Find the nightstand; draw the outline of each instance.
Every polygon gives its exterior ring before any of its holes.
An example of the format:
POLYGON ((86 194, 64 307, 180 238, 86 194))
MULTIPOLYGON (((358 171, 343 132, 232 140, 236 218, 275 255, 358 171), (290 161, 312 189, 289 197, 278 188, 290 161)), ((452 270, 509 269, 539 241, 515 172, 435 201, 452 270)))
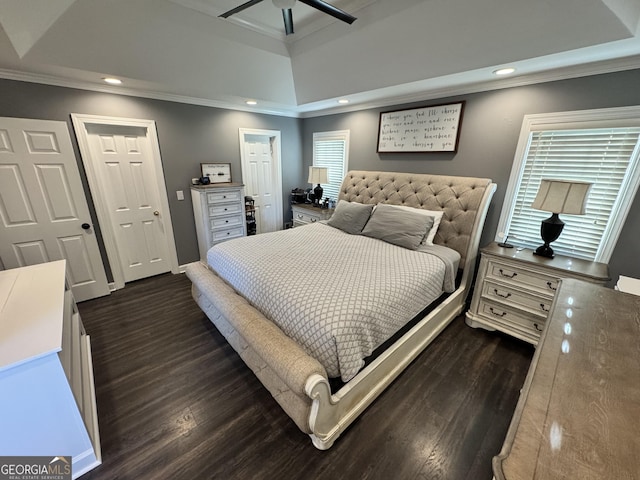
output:
POLYGON ((556 292, 559 281, 563 278, 574 278, 603 286, 610 278, 607 264, 557 255, 552 259, 534 255, 531 249, 503 248, 493 243, 481 250, 481 259, 470 309, 466 314, 466 323, 473 328, 481 327, 490 330, 498 330, 536 345, 542 332, 556 292))
POLYGON ((328 220, 334 212, 334 209, 324 209, 307 204, 292 204, 293 223, 293 227, 295 227, 323 220, 328 220))

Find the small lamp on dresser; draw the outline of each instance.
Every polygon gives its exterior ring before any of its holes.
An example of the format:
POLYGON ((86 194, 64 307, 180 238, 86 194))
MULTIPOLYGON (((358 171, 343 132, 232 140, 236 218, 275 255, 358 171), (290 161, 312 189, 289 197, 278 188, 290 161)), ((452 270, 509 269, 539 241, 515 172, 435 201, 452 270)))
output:
POLYGON ((578 215, 584 215, 587 199, 592 183, 579 181, 550 179, 542 179, 538 192, 532 204, 533 209, 552 212, 552 216, 541 222, 541 236, 544 243, 533 252, 537 255, 550 258, 554 258, 554 252, 549 243, 558 239, 565 225, 559 217, 559 213, 578 215))
POLYGON ((312 184, 318 184, 314 189, 314 205, 318 206, 321 202, 323 194, 323 190, 320 184, 328 184, 328 169, 325 167, 319 167, 309 166, 309 173, 308 182, 312 184))

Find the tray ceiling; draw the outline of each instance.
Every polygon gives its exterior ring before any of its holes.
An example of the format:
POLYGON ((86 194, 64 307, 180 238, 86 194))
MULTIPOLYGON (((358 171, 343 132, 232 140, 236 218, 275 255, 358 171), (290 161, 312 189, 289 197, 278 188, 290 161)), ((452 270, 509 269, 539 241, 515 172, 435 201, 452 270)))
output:
POLYGON ((63 85, 200 104, 297 116, 305 116, 424 99, 451 94, 640 66, 640 42, 638 38, 640 0, 564 0, 553 2, 534 2, 527 0, 339 0, 329 2, 359 18, 351 26, 298 2, 293 8, 295 35, 285 36, 281 11, 267 0, 224 20, 217 15, 245 2, 241 0, 48 0, 35 1, 4 0, 0 13, 0 77, 63 85), (490 72, 506 64, 517 68, 514 78, 497 80, 490 72), (108 87, 101 82, 104 76, 118 76, 125 82, 121 87, 108 87), (336 100, 344 97, 352 101, 348 107, 337 107, 336 100), (247 98, 259 101, 255 108, 244 105, 247 98))

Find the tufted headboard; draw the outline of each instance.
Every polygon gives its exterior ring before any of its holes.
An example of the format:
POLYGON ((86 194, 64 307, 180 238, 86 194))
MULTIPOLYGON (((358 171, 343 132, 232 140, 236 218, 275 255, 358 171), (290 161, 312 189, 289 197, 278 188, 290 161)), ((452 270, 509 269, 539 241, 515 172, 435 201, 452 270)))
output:
POLYGON ((368 204, 385 203, 395 205, 403 205, 430 210, 443 210, 444 214, 434 240, 435 244, 444 245, 457 251, 461 254, 460 268, 464 268, 467 261, 472 257, 474 262, 488 206, 496 186, 490 179, 481 178, 386 172, 364 171, 349 171, 343 181, 338 199, 368 204))

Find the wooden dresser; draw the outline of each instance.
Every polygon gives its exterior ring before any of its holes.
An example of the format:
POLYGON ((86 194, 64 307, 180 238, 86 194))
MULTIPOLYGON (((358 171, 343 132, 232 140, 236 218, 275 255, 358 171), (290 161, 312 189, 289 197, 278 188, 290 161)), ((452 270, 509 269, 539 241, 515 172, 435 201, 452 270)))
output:
POLYGON ((536 345, 544 326, 559 283, 562 278, 575 278, 601 285, 609 280, 608 266, 606 264, 557 255, 552 259, 534 255, 531 249, 501 248, 495 242, 481 250, 481 259, 470 308, 466 315, 466 323, 473 327, 480 327, 491 330, 498 330, 536 345))
POLYGON ((247 232, 245 210, 244 191, 243 184, 229 183, 204 186, 195 186, 191 188, 193 206, 200 258, 202 262, 206 263, 206 253, 215 244, 234 238, 246 236, 247 232))
POLYGON ((65 280, 65 260, 0 272, 0 456, 72 456, 72 473, 74 479, 101 463, 101 459, 90 343, 89 337, 84 330, 72 293, 65 280))
POLYGON ((579 479, 606 480, 636 480, 640 477, 640 297, 573 279, 561 281, 545 330, 538 345, 501 453, 493 461, 494 476, 499 480, 575 480, 579 479))

